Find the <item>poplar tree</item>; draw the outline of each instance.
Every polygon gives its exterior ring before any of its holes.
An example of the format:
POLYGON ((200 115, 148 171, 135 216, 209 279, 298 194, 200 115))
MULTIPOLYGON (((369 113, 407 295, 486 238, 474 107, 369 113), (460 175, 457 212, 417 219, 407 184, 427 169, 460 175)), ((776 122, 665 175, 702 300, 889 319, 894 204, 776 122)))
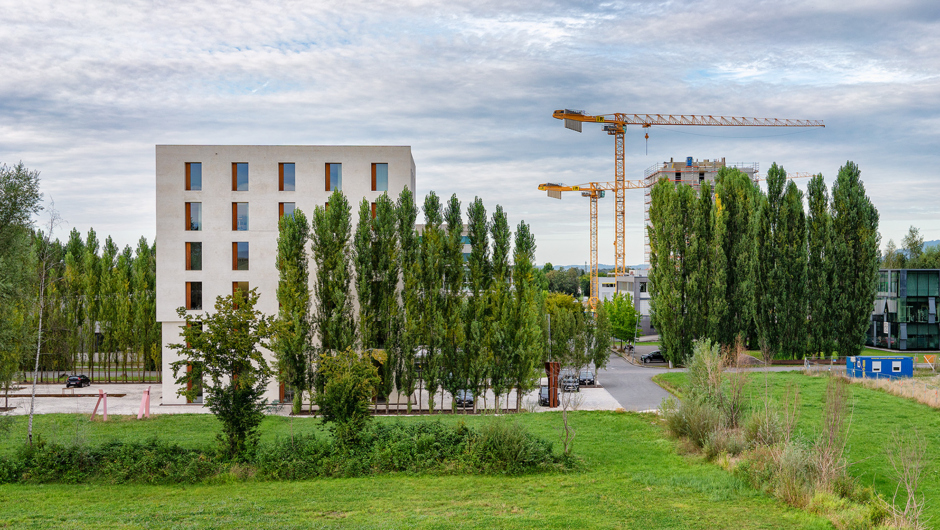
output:
POLYGON ((384 353, 384 360, 379 370, 381 380, 377 390, 386 401, 386 412, 388 412, 388 399, 394 387, 395 370, 399 363, 397 356, 402 314, 399 298, 400 267, 399 263, 398 220, 395 205, 386 193, 378 198, 376 205, 376 216, 373 222, 373 254, 375 275, 374 300, 377 315, 373 336, 375 343, 384 353))
POLYGON ((507 217, 502 207, 498 204, 492 216, 490 228, 493 242, 493 250, 492 267, 493 271, 492 286, 489 297, 490 311, 494 319, 491 345, 492 359, 489 365, 489 381, 496 400, 496 410, 499 411, 499 397, 508 393, 513 383, 512 372, 512 357, 514 329, 512 300, 510 290, 511 273, 509 264, 510 244, 510 233, 507 217))
POLYGON ((62 287, 65 294, 63 305, 63 323, 66 329, 66 342, 70 358, 70 365, 74 371, 80 362, 82 350, 83 352, 84 308, 83 283, 84 243, 77 229, 73 228, 65 248, 64 265, 62 287))
POLYGON ((706 182, 702 185, 694 205, 695 210, 689 248, 689 261, 696 264, 691 270, 689 276, 689 311, 693 340, 707 336, 713 321, 718 317, 712 313, 718 288, 713 279, 716 262, 716 247, 714 235, 713 201, 710 183, 706 182))
POLYGON ((468 388, 474 393, 474 411, 476 408, 476 402, 485 387, 486 367, 492 355, 490 347, 492 319, 487 301, 487 297, 492 281, 492 265, 490 261, 489 242, 489 224, 482 200, 478 196, 467 208, 467 235, 471 248, 467 263, 467 281, 469 292, 465 320, 465 339, 464 348, 466 352, 468 388))
POLYGON ((155 369, 160 370, 159 358, 161 347, 161 329, 156 321, 155 300, 155 254, 145 238, 141 236, 135 253, 133 282, 134 286, 133 314, 134 322, 134 346, 141 360, 142 382, 144 378, 144 373, 152 361, 155 369))
POLYGON ((714 214, 715 224, 715 242, 716 250, 713 273, 716 288, 711 311, 712 318, 709 336, 723 345, 733 345, 739 335, 746 341, 754 334, 754 262, 756 258, 755 232, 756 228, 756 211, 760 191, 747 175, 735 168, 724 167, 719 170, 716 181, 714 214))
POLYGON ((695 331, 691 297, 695 293, 691 290, 692 276, 698 264, 692 245, 696 214, 695 193, 691 186, 677 185, 666 179, 662 179, 651 189, 652 205, 650 212, 652 225, 649 229, 651 247, 649 281, 651 293, 651 315, 654 325, 660 332, 664 356, 669 360, 679 362, 691 355, 695 331))
POLYGON ((808 252, 807 275, 807 290, 808 294, 807 351, 811 353, 821 353, 828 356, 833 351, 832 332, 832 309, 831 288, 833 280, 833 252, 831 235, 832 221, 829 209, 829 198, 827 188, 822 173, 811 178, 807 188, 808 195, 807 242, 808 252))
POLYGON ((867 195, 860 177, 860 171, 855 163, 848 161, 839 171, 832 193, 832 235, 834 266, 832 289, 832 325, 840 356, 853 356, 860 352, 865 340, 866 332, 870 325, 870 317, 874 298, 876 294, 879 262, 879 214, 867 195))
POLYGON ((351 276, 350 263, 351 213, 349 203, 341 191, 336 190, 330 195, 328 206, 315 208, 311 230, 311 248, 316 266, 316 279, 315 290, 317 306, 313 316, 314 328, 320 341, 320 354, 328 354, 354 347, 356 338, 356 327, 350 290, 351 276))
POLYGON ((792 182, 787 183, 787 176, 783 167, 774 163, 767 173, 768 193, 761 200, 757 238, 758 249, 756 267, 757 282, 756 297, 756 311, 761 349, 772 358, 780 354, 789 359, 802 358, 806 347, 805 332, 807 310, 806 297, 806 265, 807 255, 805 214, 803 208, 802 194, 792 182))
POLYGON ((420 343, 423 348, 422 374, 429 397, 428 403, 430 413, 434 414, 434 395, 441 383, 442 375, 440 354, 446 326, 443 312, 444 308, 443 296, 444 288, 444 234, 441 227, 443 221, 440 200, 433 191, 425 198, 424 205, 425 226, 420 239, 420 251, 418 256, 419 278, 418 306, 420 310, 420 343))
POLYGON ((84 279, 83 277, 84 315, 85 354, 90 377, 95 380, 95 358, 98 351, 98 344, 96 331, 101 305, 99 297, 100 280, 101 278, 99 258, 97 254, 99 245, 94 229, 90 228, 86 237, 83 261, 84 279))
POLYGON ((128 381, 127 369, 128 353, 134 333, 133 324, 132 299, 134 295, 131 284, 133 267, 133 255, 130 247, 126 245, 117 260, 111 279, 112 304, 114 319, 111 325, 111 332, 113 336, 113 348, 115 352, 115 370, 117 370, 118 361, 120 361, 124 382, 128 381))
POLYGON ((513 300, 513 339, 509 365, 512 384, 516 389, 516 411, 520 410, 522 395, 537 386, 539 373, 538 366, 544 350, 543 338, 540 319, 544 309, 544 302, 535 280, 533 263, 536 247, 535 238, 526 222, 520 222, 517 226, 514 243, 512 276, 515 296, 513 300))
POLYGON ((443 307, 444 339, 442 345, 442 357, 443 361, 442 382, 443 386, 453 397, 451 410, 456 411, 456 398, 459 391, 469 388, 470 363, 464 347, 465 331, 463 322, 466 309, 463 293, 465 270, 462 250, 463 246, 462 236, 463 228, 460 203, 455 193, 448 201, 443 215, 447 226, 443 241, 443 252, 442 259, 444 276, 443 307))
POLYGON ((115 267, 118 250, 111 237, 107 235, 99 263, 100 263, 99 295, 100 299, 99 321, 102 338, 102 345, 104 356, 105 369, 108 381, 111 380, 112 363, 116 352, 117 346, 116 322, 119 317, 116 302, 117 298, 115 290, 117 286, 116 273, 115 267))
POLYGON ((279 234, 277 246, 276 266, 279 272, 277 295, 279 310, 277 329, 272 345, 277 357, 277 365, 281 382, 293 389, 292 413, 297 414, 301 412, 303 391, 308 389, 311 377, 312 361, 310 301, 308 258, 306 247, 310 230, 306 217, 300 209, 295 209, 291 214, 282 216, 279 221, 279 234))
POLYGON ((400 194, 396 206, 397 232, 400 250, 398 258, 401 269, 402 286, 400 308, 400 316, 393 321, 397 329, 395 378, 397 388, 407 396, 407 412, 411 414, 412 400, 417 384, 416 348, 420 341, 420 327, 421 317, 419 301, 420 278, 418 237, 415 230, 415 224, 418 214, 412 193, 406 186, 400 194))

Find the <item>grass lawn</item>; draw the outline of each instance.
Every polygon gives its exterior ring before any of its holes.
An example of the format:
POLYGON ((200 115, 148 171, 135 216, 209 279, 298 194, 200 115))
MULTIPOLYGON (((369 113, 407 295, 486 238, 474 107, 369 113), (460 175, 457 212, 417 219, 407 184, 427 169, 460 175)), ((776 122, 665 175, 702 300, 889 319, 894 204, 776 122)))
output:
MULTIPOLYGON (((193 486, 136 486, 0 485, 0 527, 33 528, 403 528, 738 528, 831 528, 827 521, 788 507, 751 488, 717 466, 676 454, 673 442, 664 439, 655 415, 605 412, 573 412, 569 419, 578 432, 574 451, 584 459, 585 471, 515 477, 489 476, 420 476, 392 475, 373 478, 331 479, 297 482, 230 482, 193 486)), ((126 419, 105 424, 74 415, 37 416, 35 430, 50 439, 69 441, 78 438, 94 444, 111 438, 144 439, 155 436, 193 447, 209 444, 218 430, 215 418, 204 415, 165 415, 146 422, 126 419)), ((320 429, 319 419, 268 417, 263 426, 264 439, 320 429)), ((522 414, 514 417, 535 434, 557 442, 561 420, 560 413, 522 414)), ((26 424, 21 419, 0 444, 0 454, 8 454, 22 441, 26 424)), ((477 424, 493 418, 445 416, 441 421, 477 424)), ((427 417, 408 418, 379 418, 375 421, 428 421, 427 417)))
MULTIPOLYGON (((922 478, 920 491, 927 500, 925 515, 932 523, 940 522, 940 451, 934 449, 940 447, 940 413, 928 406, 881 391, 868 389, 858 385, 851 385, 854 406, 847 450, 847 458, 851 465, 849 471, 864 486, 872 485, 890 501, 898 484, 890 479, 894 472, 883 450, 897 428, 906 431, 916 427, 925 438, 928 446, 927 457, 930 465, 922 478)), ((761 373, 752 373, 748 387, 753 400, 762 395, 766 381, 773 396, 780 399, 788 383, 799 384, 801 397, 801 413, 797 430, 808 438, 814 438, 820 427, 827 381, 825 376, 807 376, 799 372, 767 372, 767 378, 761 373)), ((687 373, 669 373, 656 376, 668 386, 681 387, 687 380, 687 373)))

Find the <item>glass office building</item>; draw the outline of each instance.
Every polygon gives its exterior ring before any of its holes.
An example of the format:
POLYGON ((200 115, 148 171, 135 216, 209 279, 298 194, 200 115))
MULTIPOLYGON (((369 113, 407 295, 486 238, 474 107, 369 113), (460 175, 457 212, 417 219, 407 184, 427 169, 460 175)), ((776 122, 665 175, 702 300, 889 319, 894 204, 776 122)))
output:
POLYGON ((867 337, 867 345, 897 350, 940 350, 940 324, 937 319, 936 305, 940 287, 940 269, 883 269, 879 271, 878 290, 873 307, 872 324, 867 337))

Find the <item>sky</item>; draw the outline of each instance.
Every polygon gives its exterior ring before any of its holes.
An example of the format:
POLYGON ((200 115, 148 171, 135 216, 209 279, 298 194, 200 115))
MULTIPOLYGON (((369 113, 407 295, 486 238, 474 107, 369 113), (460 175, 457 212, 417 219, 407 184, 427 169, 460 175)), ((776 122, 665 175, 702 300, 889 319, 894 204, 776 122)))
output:
MULTIPOLYGON (((112 236, 120 247, 155 235, 155 144, 250 144, 411 145, 416 165, 419 198, 432 190, 445 198, 455 193, 465 205, 479 196, 490 212, 501 203, 513 226, 524 220, 536 235, 538 263, 581 264, 588 260, 588 200, 572 193, 557 201, 536 189, 543 182, 575 183, 614 180, 614 140, 592 123, 579 135, 551 117, 554 109, 579 109, 591 114, 624 113, 700 114, 824 120, 825 129, 682 127, 627 128, 625 178, 641 179, 646 168, 674 157, 758 163, 762 176, 774 161, 790 172, 823 173, 830 188, 841 166, 850 160, 859 165, 864 184, 879 213, 883 246, 916 225, 927 240, 940 239, 940 149, 940 2, 881 0, 592 2, 582 1, 367 2, 91 1, 0 0, 0 162, 40 171, 42 190, 66 223, 58 229, 63 240, 71 228, 112 236)), ((626 262, 643 262, 643 191, 626 191, 626 262)), ((599 262, 613 263, 613 199, 609 194, 599 205, 599 262)))

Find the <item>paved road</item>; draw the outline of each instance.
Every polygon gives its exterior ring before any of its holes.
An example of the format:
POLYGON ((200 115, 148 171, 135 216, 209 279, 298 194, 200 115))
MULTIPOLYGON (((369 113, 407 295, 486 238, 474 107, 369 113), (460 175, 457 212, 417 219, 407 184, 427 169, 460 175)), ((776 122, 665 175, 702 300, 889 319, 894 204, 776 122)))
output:
MULTIPOLYGON (((671 395, 651 380, 654 375, 668 372, 669 369, 641 367, 629 363, 617 355, 611 355, 606 369, 598 371, 598 381, 620 404, 626 410, 637 411, 652 410, 658 408, 662 399, 671 395)), ((637 354, 643 354, 658 348, 654 346, 642 346, 637 346, 637 354)))

